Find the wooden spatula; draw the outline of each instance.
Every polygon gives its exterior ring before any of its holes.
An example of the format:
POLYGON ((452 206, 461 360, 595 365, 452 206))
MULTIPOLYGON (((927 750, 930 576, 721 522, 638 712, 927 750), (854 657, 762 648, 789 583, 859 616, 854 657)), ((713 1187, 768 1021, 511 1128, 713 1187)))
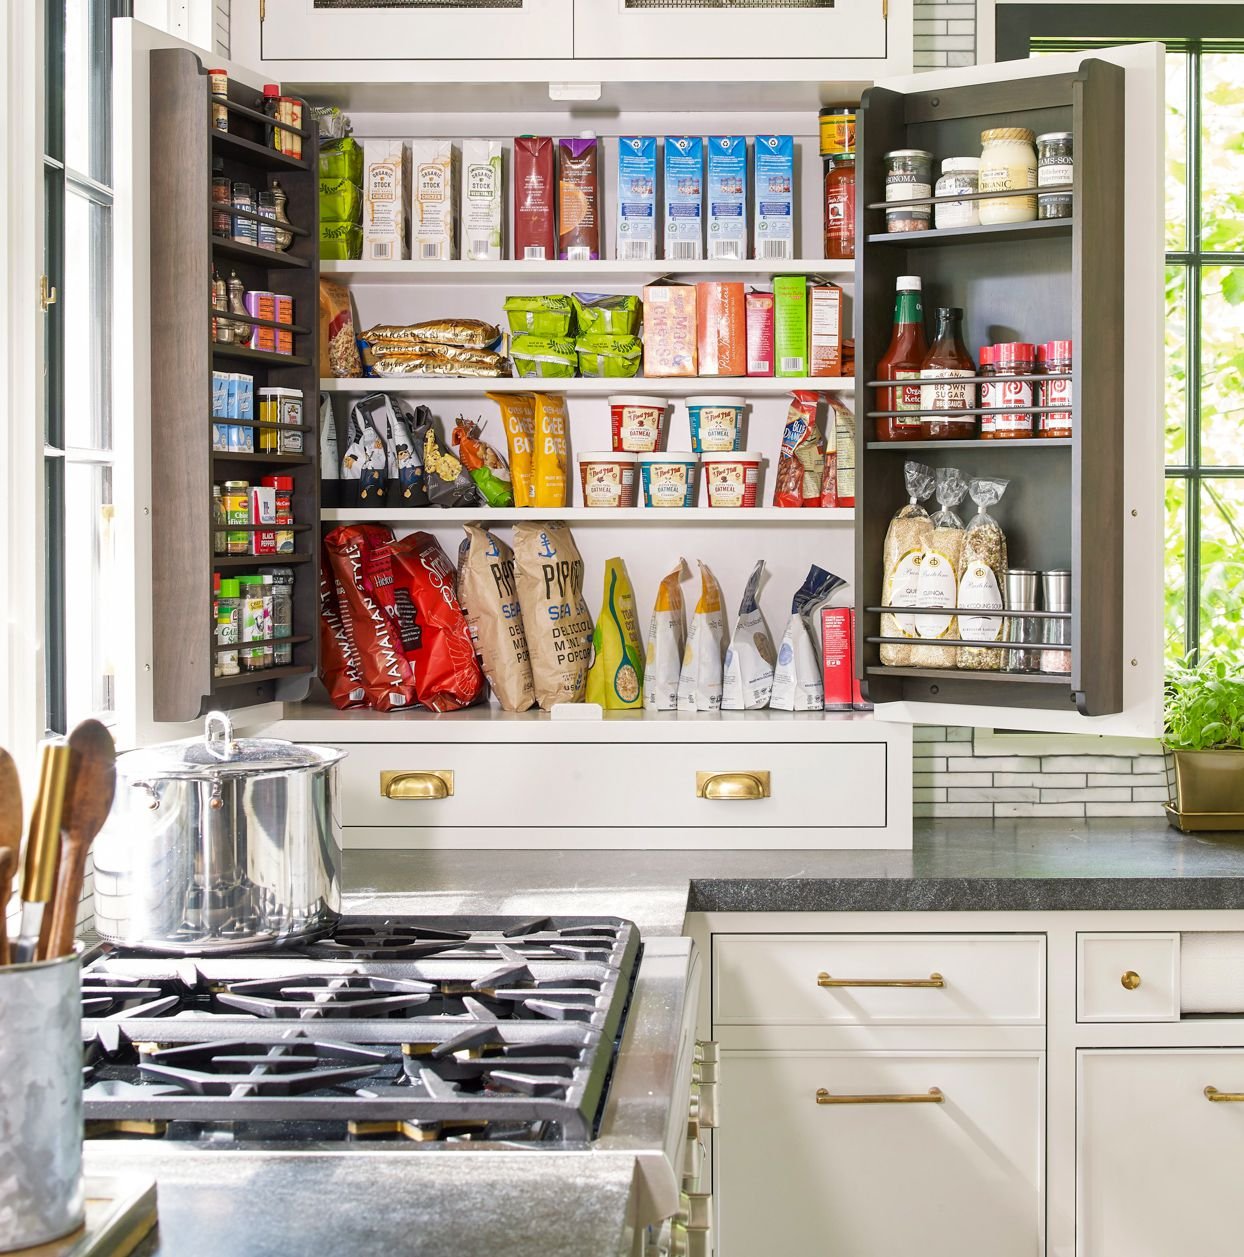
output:
POLYGON ((15 763, 7 751, 0 749, 0 866, 0 960, 0 964, 9 964, 9 951, 7 937, 7 908, 13 881, 18 867, 23 824, 21 789, 15 763))

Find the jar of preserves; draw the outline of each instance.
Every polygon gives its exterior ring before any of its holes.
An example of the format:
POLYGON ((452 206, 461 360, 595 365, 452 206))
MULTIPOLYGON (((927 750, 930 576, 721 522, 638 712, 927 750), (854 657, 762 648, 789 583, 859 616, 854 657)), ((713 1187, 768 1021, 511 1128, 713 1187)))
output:
MULTIPOLYGON (((984 130, 981 135, 982 147, 979 187, 981 192, 1001 192, 1035 188, 1037 184, 1037 159, 1034 145, 1035 135, 1030 129, 1006 127, 984 130)), ((1037 216, 1036 195, 986 198, 980 201, 979 218, 980 224, 1008 224, 1035 220, 1037 216)))
POLYGON ((848 260, 855 257, 855 159, 853 153, 841 153, 827 159, 825 179, 825 258, 848 260))
MULTIPOLYGON (((961 194, 974 194, 979 191, 980 158, 961 157, 945 159, 942 163, 942 173, 936 184, 935 195, 939 197, 961 194)), ((934 206, 934 225, 940 229, 975 225, 979 223, 979 202, 974 200, 944 202, 934 206)))
MULTIPOLYGON (((1054 188, 1069 188, 1073 181, 1073 135, 1069 132, 1052 132, 1036 136, 1038 170, 1037 185, 1039 189, 1054 188)), ((1043 219, 1069 218, 1072 212, 1070 191, 1038 194, 1038 218, 1043 219)))
POLYGON ((855 103, 828 104, 820 109, 818 117, 819 125, 819 154, 824 158, 844 153, 855 153, 856 107, 855 103))
POLYGON ((1054 340, 1041 345, 1038 350, 1038 370, 1041 377, 1038 392, 1040 406, 1058 409, 1042 410, 1037 435, 1044 438, 1070 438, 1073 431, 1072 401, 1073 397, 1073 382, 1071 376, 1073 363, 1072 342, 1068 340, 1054 340))
POLYGON ((911 412, 907 414, 886 415, 875 419, 875 436, 878 441, 896 442, 920 439, 923 434, 920 416, 921 398, 920 373, 929 348, 925 337, 921 278, 917 276, 900 276, 896 281, 896 299, 891 341, 877 368, 877 381, 904 381, 898 386, 878 390, 879 409, 888 412, 911 412))
MULTIPOLYGON (((898 202, 930 197, 932 192, 932 155, 929 151, 914 149, 892 150, 884 155, 885 169, 885 201, 898 202)), ((931 221, 930 206, 926 204, 886 210, 886 228, 888 232, 905 232, 927 230, 931 221)))
MULTIPOLYGON (((979 387, 979 403, 982 410, 998 406, 997 387, 991 380, 996 373, 994 365, 994 346, 986 345, 979 348, 978 373, 983 379, 979 387)), ((980 415, 979 430, 980 439, 993 439, 995 435, 994 422, 996 417, 991 413, 980 415)))
POLYGON ((941 307, 936 310, 936 329, 934 341, 921 366, 921 422, 923 439, 972 439, 976 434, 975 417, 968 415, 958 417, 952 412, 975 409, 976 386, 968 381, 976 374, 975 365, 963 342, 962 333, 963 309, 955 307, 941 307))
POLYGON ((1021 439, 1033 436, 1034 382, 1033 377, 1036 365, 1036 349, 1032 343, 1014 342, 994 345, 993 360, 994 372, 1000 378, 994 386, 997 405, 1004 407, 994 417, 994 439, 1021 439))

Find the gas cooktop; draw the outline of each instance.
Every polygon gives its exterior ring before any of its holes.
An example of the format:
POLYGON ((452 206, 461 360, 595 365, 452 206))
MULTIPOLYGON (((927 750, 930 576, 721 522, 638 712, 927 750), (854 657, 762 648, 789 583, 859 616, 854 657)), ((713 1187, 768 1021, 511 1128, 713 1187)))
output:
POLYGON ((103 947, 87 957, 83 970, 84 1106, 88 1138, 141 1136, 226 1145, 323 1142, 576 1143, 592 1139, 614 1060, 641 947, 636 926, 618 918, 384 917, 345 917, 331 937, 265 954, 197 959, 161 959, 103 947))

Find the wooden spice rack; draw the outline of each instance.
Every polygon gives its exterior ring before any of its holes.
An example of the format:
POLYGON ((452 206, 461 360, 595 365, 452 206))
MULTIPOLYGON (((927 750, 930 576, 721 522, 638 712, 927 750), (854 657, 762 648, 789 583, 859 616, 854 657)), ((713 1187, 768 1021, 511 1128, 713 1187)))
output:
MULTIPOLYGON (((875 87, 864 94, 857 126, 856 388, 863 414, 857 468, 856 580, 862 606, 856 644, 862 685, 873 702, 908 701, 1077 711, 1086 716, 1123 711, 1122 465, 1123 461, 1123 71, 1110 63, 1088 59, 1075 73, 906 93, 875 87), (1072 667, 1070 676, 881 665, 882 633, 884 540, 892 515, 905 503, 904 462, 913 457, 932 467, 958 466, 966 477, 995 476, 1010 481, 1003 500, 989 510, 1007 535, 1010 567, 1037 570, 1071 568, 1070 620, 1072 667), (926 317, 938 306, 961 306, 965 312, 965 340, 974 359, 983 343, 1073 340, 1071 438, 925 440, 889 443, 872 439, 874 420, 891 412, 865 409, 877 389, 894 387, 872 377, 890 339, 896 278, 904 273, 921 276, 926 317), (979 153, 981 130, 1002 125, 1073 133, 1077 176, 1072 192, 1071 218, 890 233, 885 231, 884 152, 904 148, 928 149, 936 159, 979 153)), ((1015 407, 953 412, 973 420, 1015 407)), ((957 510, 966 522, 975 509, 966 498, 957 510)), ((985 201, 997 193, 942 198, 985 201)), ((927 196, 908 203, 936 205, 939 198, 927 196)))
POLYGON ((318 583, 317 557, 304 534, 316 534, 319 516, 317 311, 318 291, 318 146, 314 129, 277 123, 252 106, 253 90, 231 80, 227 99, 228 133, 212 126, 208 75, 201 60, 187 49, 164 49, 151 55, 151 306, 159 313, 151 329, 153 444, 153 717, 160 721, 190 721, 212 707, 231 709, 274 700, 295 701, 305 696, 317 663, 318 583), (218 651, 211 621, 213 572, 229 576, 264 567, 294 568, 292 635, 279 641, 292 649, 292 664, 214 678, 213 660, 218 651), (303 544, 294 555, 213 555, 212 485, 232 478, 257 483, 265 473, 292 476, 294 529, 303 544), (293 243, 284 253, 213 235, 211 185, 214 158, 222 158, 224 175, 265 192, 277 180, 285 193, 293 243), (209 284, 214 265, 225 279, 235 270, 247 290, 279 291, 293 297, 294 320, 284 323, 212 310, 209 284), (303 454, 213 450, 213 424, 243 426, 256 433, 275 430, 302 433, 303 454), (243 372, 252 376, 256 419, 245 421, 212 416, 212 369, 243 372), (221 318, 290 333, 294 352, 288 355, 211 341, 211 320, 221 318), (259 389, 270 387, 297 389, 303 394, 304 422, 294 427, 258 420, 259 389), (272 128, 302 136, 302 160, 277 152, 267 141, 272 128))

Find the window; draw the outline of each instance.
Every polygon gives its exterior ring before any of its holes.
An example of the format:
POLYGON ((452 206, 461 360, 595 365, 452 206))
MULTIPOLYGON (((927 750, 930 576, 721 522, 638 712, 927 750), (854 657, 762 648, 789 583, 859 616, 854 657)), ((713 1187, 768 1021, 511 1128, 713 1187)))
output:
POLYGON ((1244 8, 1231 5, 1162 5, 998 4, 996 14, 998 60, 1146 40, 1166 43, 1166 568, 1165 631, 1167 659, 1239 650, 1239 625, 1244 622, 1244 8))

